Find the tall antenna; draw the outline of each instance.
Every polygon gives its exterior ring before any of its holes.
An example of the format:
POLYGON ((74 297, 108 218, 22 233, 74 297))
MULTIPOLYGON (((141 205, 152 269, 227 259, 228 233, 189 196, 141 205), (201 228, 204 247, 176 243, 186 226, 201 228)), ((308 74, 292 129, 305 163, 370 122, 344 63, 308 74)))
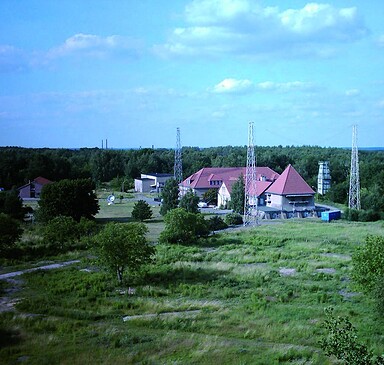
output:
POLYGON ((256 186, 256 164, 254 143, 253 132, 253 122, 249 122, 248 139, 247 156, 247 160, 245 182, 245 189, 244 212, 244 216, 243 221, 244 225, 257 225, 258 211, 257 201, 256 186))
POLYGON ((179 183, 181 183, 183 179, 182 170, 182 152, 180 138, 180 129, 178 126, 177 130, 176 145, 175 153, 174 170, 174 179, 179 183))
POLYGON ((359 169, 358 151, 357 144, 357 126, 353 124, 352 142, 351 165, 350 175, 349 198, 349 203, 348 205, 350 209, 354 209, 361 210, 360 199, 360 192, 359 169))

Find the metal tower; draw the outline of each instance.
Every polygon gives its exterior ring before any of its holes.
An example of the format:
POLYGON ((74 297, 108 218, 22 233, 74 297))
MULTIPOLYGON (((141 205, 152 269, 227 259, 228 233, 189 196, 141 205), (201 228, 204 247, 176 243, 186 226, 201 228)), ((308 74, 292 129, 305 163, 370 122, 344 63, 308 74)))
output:
POLYGON ((329 161, 322 161, 318 162, 319 166, 318 177, 318 183, 317 192, 322 195, 326 194, 329 189, 330 189, 331 185, 331 178, 329 165, 329 161))
POLYGON ((351 165, 350 175, 349 198, 349 203, 348 205, 350 209, 355 209, 360 210, 361 207, 360 202, 360 192, 359 169, 358 151, 357 144, 357 127, 355 124, 353 127, 352 142, 351 165))
POLYGON ((174 171, 174 179, 179 183, 181 183, 183 179, 182 172, 182 154, 180 138, 180 128, 177 128, 176 147, 175 152, 174 171))
POLYGON ((245 190, 244 211, 244 215, 243 219, 244 225, 257 225, 258 221, 258 210, 256 188, 256 163, 254 143, 253 134, 253 122, 249 122, 248 140, 247 155, 247 160, 245 182, 245 190))

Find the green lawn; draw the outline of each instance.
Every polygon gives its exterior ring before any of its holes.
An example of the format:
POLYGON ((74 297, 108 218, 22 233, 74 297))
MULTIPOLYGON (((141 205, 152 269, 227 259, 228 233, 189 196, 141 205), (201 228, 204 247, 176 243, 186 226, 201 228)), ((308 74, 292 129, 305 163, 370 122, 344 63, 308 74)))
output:
MULTIPOLYGON (((379 354, 384 352, 384 321, 376 316, 372 300, 356 292, 350 279, 351 256, 357 246, 362 244, 367 234, 384 235, 384 222, 368 223, 333 222, 325 223, 318 220, 306 219, 264 225, 251 229, 218 234, 190 246, 174 245, 157 245, 157 263, 149 269, 142 278, 127 278, 126 287, 116 288, 114 280, 98 269, 91 258, 84 259, 80 264, 57 270, 22 275, 23 289, 13 295, 21 299, 16 307, 17 311, 0 314, 1 340, 0 358, 3 363, 16 363, 22 360, 29 364, 289 364, 332 364, 337 362, 325 357, 318 344, 323 331, 324 307, 333 306, 337 315, 348 316, 358 330, 359 338, 379 354), (133 294, 127 294, 127 287, 135 288, 133 294), (124 316, 136 316, 124 321, 124 316)), ((134 202, 128 201, 111 206, 103 205, 98 219, 129 217, 134 202)), ((146 223, 150 230, 149 239, 155 243, 164 223, 155 211, 154 218, 146 223)))

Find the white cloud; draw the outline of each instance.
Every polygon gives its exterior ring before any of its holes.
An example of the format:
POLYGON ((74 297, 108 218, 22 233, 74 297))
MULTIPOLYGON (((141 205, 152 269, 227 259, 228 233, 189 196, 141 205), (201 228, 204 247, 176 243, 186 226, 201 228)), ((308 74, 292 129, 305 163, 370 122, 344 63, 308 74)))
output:
POLYGON ((328 56, 334 52, 337 44, 354 41, 364 36, 368 32, 359 16, 356 8, 337 8, 328 4, 309 3, 300 9, 291 9, 281 10, 277 7, 261 7, 257 2, 250 0, 195 0, 185 7, 185 26, 174 29, 167 43, 155 46, 155 51, 164 56, 176 55, 183 56, 200 55, 217 56, 228 54, 257 57, 272 55, 280 55, 293 57, 307 55, 328 56))
POLYGON ((348 96, 356 96, 360 94, 360 91, 357 89, 348 89, 350 90, 346 90, 345 95, 348 96))
POLYGON ((298 81, 289 82, 281 83, 269 81, 264 81, 266 82, 261 82, 256 85, 259 90, 270 90, 274 91, 285 92, 297 90, 302 90, 300 91, 314 89, 314 86, 310 83, 309 83, 298 81))
POLYGON ((141 45, 139 41, 128 37, 124 37, 117 35, 113 35, 105 37, 97 35, 79 33, 65 40, 65 42, 61 45, 52 49, 48 53, 48 57, 53 58, 62 57, 72 55, 82 55, 100 57, 104 57, 112 55, 121 54, 125 56, 133 57, 138 56, 141 50, 141 45))
POLYGON ((231 78, 227 78, 222 81, 213 87, 212 92, 217 93, 229 93, 233 94, 244 93, 251 91, 253 88, 253 83, 247 79, 243 80, 239 80, 231 78))

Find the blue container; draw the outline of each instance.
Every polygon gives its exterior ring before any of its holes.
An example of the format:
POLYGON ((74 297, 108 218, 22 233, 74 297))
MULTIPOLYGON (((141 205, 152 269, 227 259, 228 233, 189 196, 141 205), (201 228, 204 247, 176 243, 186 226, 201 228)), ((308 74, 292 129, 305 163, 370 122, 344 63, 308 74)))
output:
POLYGON ((341 211, 339 210, 333 210, 331 211, 325 211, 321 213, 321 220, 324 221, 329 222, 333 220, 337 220, 341 218, 341 211))

